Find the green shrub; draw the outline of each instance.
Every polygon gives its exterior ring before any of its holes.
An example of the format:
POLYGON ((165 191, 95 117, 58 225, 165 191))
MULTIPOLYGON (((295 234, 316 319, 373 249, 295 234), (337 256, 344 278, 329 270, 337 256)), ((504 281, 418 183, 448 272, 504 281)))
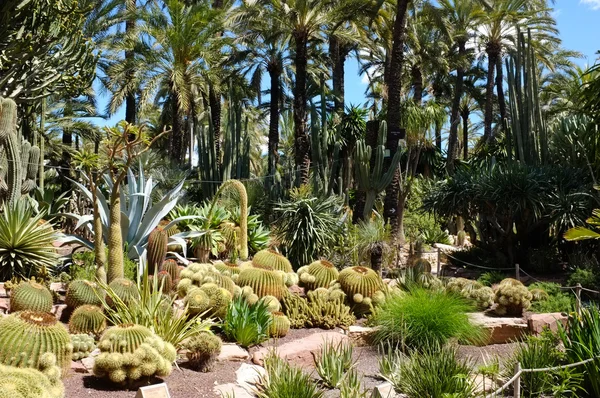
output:
POLYGON ((490 287, 501 282, 502 280, 506 278, 506 276, 504 273, 497 271, 487 271, 489 272, 485 272, 476 280, 482 285, 490 287))
MULTIPOLYGON (((78 252, 72 254, 72 262, 69 269, 69 273, 73 281, 74 280, 81 279, 93 281, 96 279, 96 272, 95 255, 94 251, 87 250, 78 252)), ((124 255, 124 277, 132 280, 136 279, 138 266, 135 262, 124 255)), ((108 255, 108 249, 106 249, 107 257, 108 255)))
POLYGON ((241 297, 238 297, 230 303, 223 324, 223 333, 229 340, 234 341, 244 347, 249 347, 261 343, 269 338, 269 330, 272 320, 271 314, 265 301, 260 301, 253 305, 248 304, 246 300, 241 297))
POLYGON ((529 285, 529 290, 540 289, 544 291, 548 294, 548 298, 544 300, 533 301, 529 310, 539 313, 562 312, 570 312, 574 309, 575 297, 571 291, 567 290, 562 290, 560 284, 549 282, 537 282, 529 285))
POLYGON ((282 359, 272 352, 265 359, 264 364, 267 376, 261 377, 256 386, 256 394, 258 398, 319 398, 323 397, 323 391, 315 384, 310 376, 306 374, 300 369, 292 366, 286 361, 282 359))
POLYGON ((419 398, 474 397, 474 385, 470 378, 472 371, 467 361, 458 359, 455 347, 433 345, 408 357, 391 353, 389 359, 385 361, 385 366, 379 371, 394 387, 398 391, 405 394, 410 398, 419 398))
POLYGON ((433 215, 419 211, 415 211, 413 212, 407 212, 404 223, 406 236, 413 242, 420 239, 423 243, 431 245, 435 243, 450 244, 450 240, 448 234, 442 228, 433 215))
POLYGON ((330 341, 325 341, 322 346, 319 355, 314 357, 315 368, 318 374, 328 388, 338 388, 344 379, 345 375, 349 371, 353 364, 353 348, 351 344, 341 341, 336 344, 330 341))
POLYGON ((571 274, 567 282, 569 286, 575 286, 579 283, 582 287, 590 289, 598 289, 598 276, 594 271, 590 269, 576 268, 571 274))
POLYGON ((431 291, 417 288, 411 290, 405 295, 391 297, 373 314, 370 320, 377 328, 373 336, 375 343, 391 344, 396 347, 421 350, 432 344, 442 345, 452 338, 470 341, 476 341, 482 337, 482 330, 470 322, 466 312, 473 311, 473 307, 463 298, 443 291, 431 291))

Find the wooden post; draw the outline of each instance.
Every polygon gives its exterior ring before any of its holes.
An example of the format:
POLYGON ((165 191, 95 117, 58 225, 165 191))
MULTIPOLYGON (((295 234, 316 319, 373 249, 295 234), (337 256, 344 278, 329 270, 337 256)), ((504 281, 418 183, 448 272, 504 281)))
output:
POLYGON ((518 375, 513 383, 514 397, 516 398, 520 398, 521 396, 521 387, 520 378, 521 366, 520 362, 517 362, 515 366, 515 375, 518 375))
POLYGON ((516 264, 515 265, 515 273, 516 271, 515 278, 516 280, 520 281, 520 267, 518 263, 516 264))
POLYGON ((441 267, 441 250, 438 246, 437 251, 437 276, 440 277, 441 267))
POLYGON ((581 314, 581 306, 582 308, 581 301, 581 297, 582 287, 580 283, 578 283, 577 282, 575 291, 576 297, 576 312, 579 317, 581 314))

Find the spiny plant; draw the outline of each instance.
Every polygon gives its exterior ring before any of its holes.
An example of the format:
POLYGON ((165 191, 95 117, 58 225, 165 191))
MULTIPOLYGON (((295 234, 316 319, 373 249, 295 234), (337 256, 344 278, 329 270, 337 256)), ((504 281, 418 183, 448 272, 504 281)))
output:
POLYGON ((272 321, 269 330, 269 336, 278 338, 281 337, 285 337, 289 331, 291 325, 290 321, 284 313, 280 312, 272 312, 272 321))
POLYGON ((494 310, 498 315, 515 316, 521 316, 524 310, 528 309, 531 305, 531 301, 533 297, 530 291, 520 282, 511 278, 507 278, 501 282, 495 290, 495 302, 498 304, 494 310))
POLYGON ((37 368, 43 353, 49 352, 55 355, 59 366, 63 369, 63 373, 67 374, 71 361, 73 348, 68 331, 52 314, 32 311, 22 311, 0 319, 0 363, 12 366, 22 367, 37 368))
POLYGON ((340 272, 338 279, 339 286, 347 296, 349 301, 353 306, 354 311, 358 314, 367 313, 371 311, 373 304, 381 303, 385 300, 384 285, 379 275, 371 269, 360 266, 356 266, 346 268, 340 272))
POLYGON ((244 269, 239 275, 237 283, 240 287, 250 286, 254 293, 261 297, 269 295, 275 297, 279 300, 287 293, 287 289, 281 276, 272 270, 264 268, 255 268, 253 267, 244 269))
POLYGON ((163 262, 160 268, 160 272, 164 271, 169 273, 173 282, 174 283, 178 282, 180 278, 181 269, 179 267, 176 261, 171 259, 168 259, 163 262))
POLYGON ((96 283, 86 280, 75 280, 70 282, 66 293, 65 300, 66 306, 73 309, 83 305, 93 305, 98 306, 102 303, 100 296, 103 294, 96 283))
POLYGON ((186 355, 192 368, 202 372, 210 372, 221 350, 222 344, 221 339, 209 331, 202 331, 189 339, 184 346, 187 351, 186 355))
POLYGON ((208 296, 209 302, 209 316, 212 316, 223 319, 226 315, 229 305, 232 300, 232 294, 227 290, 218 286, 218 285, 211 283, 206 283, 199 288, 208 296))
POLYGON ((96 347, 95 341, 93 337, 87 334, 75 334, 71 335, 71 339, 73 347, 73 361, 77 361, 84 358, 88 357, 91 353, 96 347))
POLYGON ((203 315, 209 310, 210 306, 210 300, 206 292, 198 287, 194 287, 188 291, 184 299, 184 304, 187 308, 187 312, 191 315, 203 315))
POLYGON ((11 312, 15 312, 27 310, 43 312, 51 312, 53 305, 53 297, 51 292, 44 286, 32 280, 33 281, 22 282, 12 289, 10 299, 10 308, 11 312))
MULTIPOLYGON (((117 278, 112 281, 108 286, 113 293, 124 303, 128 305, 132 304, 138 301, 140 297, 140 294, 138 288, 134 282, 128 279, 124 278, 117 278)), ((115 304, 111 295, 108 295, 106 300, 108 305, 112 308, 115 304)))
POLYGON ((325 288, 329 286, 332 281, 337 280, 339 273, 334 264, 326 260, 317 260, 306 266, 299 268, 298 271, 300 285, 307 290, 314 290, 318 288, 325 288))
POLYGON ((293 272, 292 264, 287 258, 278 252, 274 250, 270 249, 266 249, 258 252, 253 256, 252 262, 255 266, 260 267, 266 267, 270 268, 274 270, 281 271, 288 273, 293 272))
POLYGON ((314 362, 317 373, 328 388, 338 388, 343 381, 346 373, 350 370, 353 365, 353 349, 352 345, 343 341, 336 343, 332 341, 324 341, 322 346, 318 355, 314 356, 314 362))
POLYGON ((151 274, 155 274, 166 259, 167 249, 169 237, 168 233, 162 226, 158 226, 148 235, 147 254, 147 265, 151 274))
POLYGON ((61 370, 57 365, 55 356, 51 353, 44 353, 40 358, 38 365, 38 369, 23 369, 12 366, 0 365, 0 396, 8 398, 30 398, 34 397, 53 398, 60 398, 64 397, 64 386, 61 380, 61 370))
POLYGON ((90 334, 98 337, 106 328, 106 318, 101 308, 93 305, 83 305, 76 308, 71 315, 68 326, 71 334, 90 334))

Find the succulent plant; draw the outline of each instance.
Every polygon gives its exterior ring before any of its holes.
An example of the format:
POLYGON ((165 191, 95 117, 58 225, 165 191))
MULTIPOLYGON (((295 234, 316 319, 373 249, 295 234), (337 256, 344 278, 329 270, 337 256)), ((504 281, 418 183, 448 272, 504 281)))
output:
POLYGON ((90 305, 101 306, 102 302, 101 298, 102 292, 98 285, 94 282, 86 280, 74 280, 69 284, 65 298, 65 302, 68 308, 74 309, 83 305, 90 305))
POLYGON ((354 312, 359 315, 371 312, 373 305, 373 297, 380 303, 385 299, 385 286, 377 273, 369 268, 359 266, 355 266, 343 269, 340 273, 337 282, 342 291, 346 294, 354 312))
POLYGON ((280 300, 288 291, 281 276, 272 270, 260 268, 245 268, 239 275, 237 283, 240 287, 249 286, 258 297, 263 297, 268 295, 273 296, 280 300))
POLYGON ((466 234, 464 230, 460 230, 457 234, 457 246, 462 247, 465 245, 466 239, 466 234))
POLYGON ((260 251, 255 254, 252 260, 252 264, 257 267, 267 267, 274 270, 281 271, 288 273, 293 272, 292 264, 286 257, 276 251, 270 249, 266 249, 260 251))
POLYGON ((356 319, 350 307, 346 305, 343 297, 332 295, 327 296, 323 294, 311 292, 312 294, 305 299, 295 294, 290 294, 283 298, 282 303, 283 311, 288 318, 292 328, 315 327, 327 329, 332 329, 338 327, 346 328, 355 323, 356 319))
POLYGON ((95 341, 93 337, 87 334, 71 334, 71 339, 73 347, 73 355, 72 360, 77 361, 82 359, 88 357, 91 353, 96 347, 95 341))
POLYGON ((476 281, 464 278, 458 277, 460 278, 450 278, 446 286, 446 291, 454 293, 460 295, 464 295, 463 292, 467 293, 473 290, 481 289, 483 285, 476 281))
POLYGON ((76 308, 71 315, 68 326, 71 334, 91 334, 98 337, 106 328, 106 318, 101 307, 90 305, 83 305, 76 308))
POLYGON ((184 345, 187 350, 186 355, 192 368, 198 371, 205 372, 209 372, 212 368, 221 350, 222 344, 221 339, 209 331, 202 331, 189 339, 184 345))
POLYGON ((165 342, 145 327, 132 324, 113 326, 107 330, 99 341, 98 346, 101 352, 95 359, 93 371, 97 377, 106 378, 116 384, 127 386, 145 377, 157 376, 162 377, 168 376, 172 370, 172 363, 176 358, 176 350, 171 344, 165 342))
POLYGON ((218 285, 212 283, 208 283, 201 286, 200 289, 208 296, 210 304, 209 305, 209 316, 214 316, 218 318, 224 318, 226 314, 229 304, 232 300, 233 297, 231 293, 227 290, 218 286, 218 285))
POLYGON ((176 261, 172 259, 168 259, 163 262, 160 268, 160 271, 165 271, 169 273, 173 282, 180 279, 180 276, 181 270, 178 265, 176 261))
POLYGON ((190 289, 197 287, 193 283, 191 279, 187 278, 182 278, 178 283, 176 288, 177 294, 179 298, 183 298, 186 296, 190 289))
POLYGON ((42 354, 49 352, 55 355, 56 359, 64 374, 69 370, 73 349, 68 331, 52 314, 32 311, 22 311, 0 319, 0 363, 12 366, 21 367, 37 368, 42 354))
POLYGON ((412 266, 417 272, 424 273, 431 273, 432 269, 431 263, 427 260, 423 258, 418 258, 413 262, 412 266))
POLYGON ((23 369, 11 366, 0 365, 0 397, 5 398, 60 398, 64 397, 64 386, 61 380, 61 370, 56 364, 56 357, 50 353, 45 353, 40 358, 38 369, 23 369))
POLYGON ((524 286, 523 283, 516 279, 512 278, 506 278, 502 280, 499 285, 520 286, 524 286))
POLYGON ((219 261, 214 264, 215 269, 223 275, 230 277, 235 283, 238 276, 244 268, 247 268, 247 265, 241 264, 240 265, 233 263, 219 261))
POLYGON ((279 301, 276 297, 267 295, 263 297, 258 300, 261 301, 267 306, 268 311, 272 313, 275 312, 279 312, 281 309, 281 305, 279 301))
POLYGON ((11 290, 10 303, 10 308, 11 312, 16 312, 26 310, 44 312, 51 312, 53 305, 53 297, 51 292, 45 286, 33 281, 28 281, 26 282, 22 282, 11 290))
POLYGON ((185 296, 184 303, 187 307, 188 314, 193 315, 201 314, 209 310, 210 306, 210 300, 207 294, 201 289, 197 287, 195 287, 187 291, 187 295, 185 296))
POLYGON ((281 312, 274 312, 270 315, 272 315, 272 320, 271 324, 269 328, 269 335, 276 338, 285 337, 288 333, 291 326, 290 321, 286 315, 281 312))
POLYGON ((298 269, 299 281, 300 286, 305 287, 306 291, 314 290, 318 288, 325 288, 329 286, 332 281, 338 279, 339 273, 334 264, 326 260, 319 260, 298 269))
POLYGON ((168 241, 169 237, 168 233, 162 226, 158 226, 148 235, 147 252, 147 260, 149 273, 154 274, 158 271, 160 266, 162 265, 166 258, 168 241))
POLYGON ((241 287, 239 294, 239 296, 243 297, 249 305, 253 305, 258 302, 260 298, 259 299, 258 295, 254 294, 253 290, 250 286, 246 286, 242 288, 241 287))
MULTIPOLYGON (((139 291, 136 284, 132 281, 128 279, 124 278, 116 278, 109 284, 109 288, 114 292, 114 294, 118 297, 127 305, 133 304, 133 303, 138 301, 140 297, 139 295, 139 291)), ((112 307, 114 304, 109 296, 107 296, 107 304, 112 307)))
MULTIPOLYGON (((157 286, 162 292, 166 294, 172 291, 174 287, 172 278, 170 274, 166 271, 161 271, 156 274, 157 282, 157 286)), ((153 283, 154 276, 150 275, 149 278, 150 283, 153 283)))
POLYGON ((469 291, 463 291, 465 292, 464 296, 468 299, 472 300, 475 304, 478 310, 482 311, 492 306, 494 302, 495 294, 492 288, 488 287, 483 287, 469 291))
POLYGON ((524 310, 528 309, 531 305, 531 301, 533 297, 531 292, 521 283, 513 279, 502 281, 495 290, 495 296, 494 300, 497 305, 494 311, 499 315, 514 316, 522 316, 524 310))
POLYGON ((549 294, 544 290, 540 288, 532 288, 534 289, 530 289, 530 291, 532 295, 532 301, 544 301, 549 299, 549 294))

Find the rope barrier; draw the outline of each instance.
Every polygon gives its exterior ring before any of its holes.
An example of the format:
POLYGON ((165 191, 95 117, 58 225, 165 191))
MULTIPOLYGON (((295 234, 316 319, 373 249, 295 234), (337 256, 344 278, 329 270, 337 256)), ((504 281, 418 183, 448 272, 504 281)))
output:
POLYGON ((470 266, 482 269, 495 270, 501 271, 502 270, 514 270, 514 268, 499 268, 483 266, 474 264, 457 258, 451 255, 444 251, 444 253, 446 256, 451 258, 457 261, 461 262, 470 266))

